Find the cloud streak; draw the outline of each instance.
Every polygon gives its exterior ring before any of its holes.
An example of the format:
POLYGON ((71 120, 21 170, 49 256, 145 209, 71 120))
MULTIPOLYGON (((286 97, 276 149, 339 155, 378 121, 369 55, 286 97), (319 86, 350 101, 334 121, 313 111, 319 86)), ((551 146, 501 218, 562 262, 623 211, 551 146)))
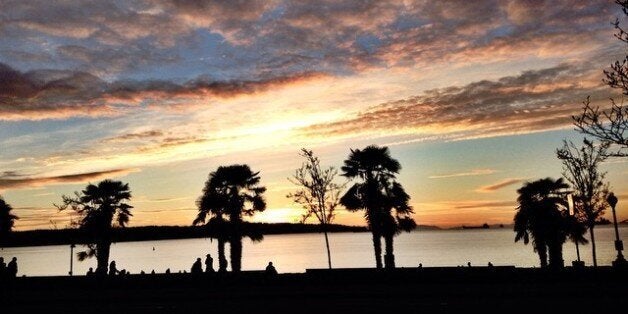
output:
POLYGON ((431 179, 453 178, 457 177, 476 176, 487 175, 492 174, 497 172, 496 170, 490 169, 474 169, 470 171, 454 173, 439 175, 434 175, 427 177, 431 179))
POLYGON ((580 103, 575 100, 591 95, 594 102, 606 99, 607 94, 596 70, 592 71, 589 67, 572 64, 562 64, 554 67, 537 70, 524 71, 520 75, 503 77, 497 80, 486 80, 478 81, 462 86, 453 86, 425 91, 423 94, 380 104, 359 113, 353 117, 333 122, 309 126, 303 130, 309 136, 325 136, 348 137, 366 134, 398 135, 407 134, 438 135, 445 136, 449 139, 457 139, 529 132, 559 128, 571 124, 571 115, 580 110, 580 103))
POLYGON ((113 170, 101 171, 73 174, 45 177, 16 177, 12 175, 6 175, 0 176, 0 190, 20 189, 59 184, 73 184, 86 182, 92 180, 98 180, 106 178, 125 176, 130 173, 138 171, 138 169, 115 169, 113 170))
POLYGON ((476 188, 476 192, 485 193, 491 193, 506 187, 522 182, 524 180, 517 178, 509 178, 511 179, 506 179, 502 181, 498 182, 494 184, 482 186, 477 189, 476 188))
POLYGON ((96 117, 120 115, 137 106, 141 106, 147 102, 161 107, 176 106, 200 99, 208 100, 212 98, 222 99, 255 94, 321 77, 321 73, 300 73, 289 76, 264 78, 259 80, 227 81, 215 81, 205 77, 200 77, 181 84, 165 81, 117 81, 110 83, 88 73, 60 70, 42 70, 22 72, 0 63, 0 120, 29 120, 62 119, 73 117, 96 117))

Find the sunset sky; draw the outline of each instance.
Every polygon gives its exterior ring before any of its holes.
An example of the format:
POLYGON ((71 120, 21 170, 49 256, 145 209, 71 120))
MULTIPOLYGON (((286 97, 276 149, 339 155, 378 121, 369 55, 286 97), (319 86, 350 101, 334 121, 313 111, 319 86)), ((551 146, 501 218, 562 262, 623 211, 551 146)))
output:
MULTIPOLYGON (((564 138, 580 142, 583 136, 573 130, 570 116, 579 112, 583 100, 590 94, 594 105, 609 106, 608 98, 618 96, 602 82, 604 68, 626 56, 626 47, 613 37, 612 21, 624 15, 612 1, 233 1, 202 3, 195 0, 41 1, 0 1, 0 193, 15 209, 17 230, 65 227, 69 215, 54 208, 62 196, 109 177, 129 183, 133 194, 134 215, 130 225, 190 225, 197 212, 195 202, 209 173, 221 165, 246 163, 261 174, 269 208, 252 220, 270 222, 296 222, 303 211, 284 196, 296 188, 286 179, 300 166, 299 148, 306 147, 320 156, 324 166, 340 167, 352 148, 362 148, 370 144, 386 145, 403 167, 398 178, 411 195, 417 223, 444 226, 511 222, 515 211, 516 190, 527 180, 561 176, 561 164, 554 154, 564 138)), ((628 167, 624 160, 611 160, 603 165, 612 188, 619 197, 619 219, 628 219, 628 167)), ((364 225, 362 215, 339 210, 336 223, 364 225)))

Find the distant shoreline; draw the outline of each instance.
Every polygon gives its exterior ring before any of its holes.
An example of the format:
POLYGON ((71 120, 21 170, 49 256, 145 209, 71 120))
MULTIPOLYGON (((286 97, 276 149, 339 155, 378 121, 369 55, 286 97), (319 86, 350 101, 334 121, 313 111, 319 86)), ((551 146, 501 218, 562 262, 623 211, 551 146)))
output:
MULTIPOLYGON (((123 242, 206 238, 212 237, 203 226, 140 226, 136 227, 115 228, 112 235, 112 243, 123 242)), ((12 233, 9 239, 0 243, 0 247, 24 247, 58 245, 83 244, 88 243, 88 237, 81 231, 77 229, 57 229, 53 230, 39 230, 17 231, 12 233)), ((322 233, 321 225, 316 224, 285 223, 247 223, 247 227, 265 235, 322 233)), ((445 228, 429 225, 418 225, 415 231, 453 231, 476 230, 512 230, 512 225, 491 225, 487 228, 473 225, 464 225, 445 228)), ((352 232, 356 233, 369 231, 366 226, 353 226, 333 224, 327 226, 329 233, 352 232)), ((612 225, 599 225, 599 227, 612 227, 612 225)), ((622 228, 627 224, 621 223, 622 228)))
MULTIPOLYGON (((203 226, 140 226, 136 227, 114 228, 111 237, 113 243, 122 242, 186 239, 197 238, 208 238, 215 237, 203 226)), ((2 247, 21 247, 55 245, 85 244, 89 242, 89 238, 87 234, 78 229, 58 229, 56 230, 34 230, 13 232, 8 240, 3 241, 2 247)), ((319 224, 275 223, 246 223, 245 227, 263 235, 284 234, 318 233, 323 231, 319 224)), ((331 224, 327 226, 329 232, 368 232, 367 228, 363 226, 349 226, 343 225, 331 224)))

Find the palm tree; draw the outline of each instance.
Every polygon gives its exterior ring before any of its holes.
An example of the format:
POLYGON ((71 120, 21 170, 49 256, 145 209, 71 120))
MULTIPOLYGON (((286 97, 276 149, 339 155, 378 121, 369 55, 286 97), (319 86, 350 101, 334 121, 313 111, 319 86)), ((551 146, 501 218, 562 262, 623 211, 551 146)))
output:
POLYGON ((197 200, 197 204, 199 211, 197 217, 193 220, 193 225, 205 224, 211 236, 217 238, 218 244, 218 272, 224 272, 227 268, 227 261, 225 255, 225 244, 227 240, 227 227, 225 223, 227 200, 224 190, 214 178, 215 172, 211 172, 207 180, 201 197, 197 200))
POLYGON ((230 166, 222 166, 210 174, 206 188, 207 194, 211 196, 204 203, 202 196, 197 220, 204 220, 207 214, 203 214, 205 207, 220 222, 224 221, 223 215, 228 218, 229 222, 228 226, 219 232, 219 242, 227 236, 230 243, 230 255, 232 271, 239 272, 241 268, 242 248, 242 236, 248 236, 255 240, 261 239, 261 235, 247 229, 243 221, 243 217, 252 216, 257 212, 265 211, 266 203, 262 195, 267 188, 258 185, 260 180, 259 172, 252 172, 248 165, 232 165, 230 166))
POLYGON ((365 218, 371 231, 377 268, 382 268, 381 251, 381 237, 385 235, 387 252, 387 267, 394 268, 393 243, 392 238, 402 230, 409 230, 414 227, 414 220, 410 224, 412 209, 408 204, 409 198, 399 183, 394 181, 396 175, 401 169, 399 162, 391 157, 388 148, 371 145, 361 150, 352 150, 348 159, 344 161, 344 165, 341 169, 344 176, 350 179, 360 178, 361 182, 354 183, 340 200, 341 204, 351 211, 365 209, 365 218), (392 209, 396 209, 396 215, 392 215, 392 209))
POLYGON ((80 215, 81 219, 77 223, 79 228, 86 232, 93 242, 87 245, 89 250, 77 253, 80 261, 84 260, 91 257, 96 256, 97 262, 96 274, 106 274, 109 260, 111 240, 111 235, 113 227, 125 227, 132 215, 130 211, 133 207, 125 202, 131 199, 131 194, 128 184, 124 184, 119 181, 105 180, 95 185, 90 183, 81 193, 75 192, 75 197, 63 196, 63 205, 57 206, 60 210, 64 210, 69 207, 80 215))
POLYGON ((519 195, 517 200, 519 204, 514 219, 515 243, 523 239, 524 244, 528 244, 531 237, 533 242, 533 248, 539 255, 541 267, 548 267, 548 252, 549 254, 549 266, 553 268, 560 268, 564 266, 562 255, 562 246, 569 236, 575 241, 584 242, 582 225, 574 217, 569 215, 567 208, 566 191, 569 187, 562 179, 554 180, 549 177, 532 182, 527 182, 517 191, 519 195))
POLYGON ((1 196, 0 199, 0 243, 5 242, 7 239, 14 226, 15 220, 19 219, 19 217, 11 213, 13 208, 7 203, 5 201, 1 196))
POLYGON ((393 242, 395 236, 399 235, 402 231, 409 232, 416 228, 416 223, 411 216, 413 212, 412 207, 408 204, 410 197, 398 182, 393 182, 389 186, 385 186, 385 199, 388 203, 385 207, 385 214, 382 223, 382 232, 385 243, 385 254, 384 259, 386 268, 395 268, 395 261, 393 252, 394 248, 393 242), (395 212, 393 215, 393 209, 395 212))

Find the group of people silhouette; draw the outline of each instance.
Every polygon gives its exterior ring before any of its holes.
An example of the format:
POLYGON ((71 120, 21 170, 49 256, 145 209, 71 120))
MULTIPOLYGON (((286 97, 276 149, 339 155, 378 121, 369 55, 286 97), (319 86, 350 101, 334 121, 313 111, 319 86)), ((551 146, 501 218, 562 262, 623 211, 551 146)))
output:
MULTIPOLYGON (((215 273, 213 265, 213 259, 211 254, 207 254, 204 262, 205 266, 204 271, 201 258, 197 258, 191 267, 190 274, 197 275, 205 273, 215 273)), ((108 276, 123 276, 131 274, 124 269, 118 271, 115 260, 110 262, 109 267, 108 276)), ((277 271, 270 261, 265 269, 265 273, 269 275, 277 275, 277 271)), ((91 277, 97 275, 92 266, 90 267, 85 276, 91 277)), ((2 258, 0 258, 1 264, 0 262, 0 266, 3 270, 3 274, 5 266, 2 258)), ((17 273, 17 266, 15 263, 15 272, 12 277, 15 277, 15 273, 17 273)), ((170 274, 171 272, 169 268, 165 272, 165 274, 170 274)), ((151 270, 151 274, 155 275, 155 270, 151 270)), ((146 274, 143 270, 139 274, 146 274)), ((10 262, 9 268, 13 267, 10 262)), ((188 273, 185 270, 184 273, 188 273)))
POLYGON ((0 280, 3 280, 9 278, 15 278, 17 275, 18 270, 17 259, 16 257, 13 257, 11 261, 7 264, 5 262, 3 257, 0 257, 0 280))
MULTIPOLYGON (((117 269, 116 262, 112 260, 109 266, 108 276, 117 276, 115 275, 123 276, 128 275, 131 273, 124 269, 120 270, 117 269)), ((94 270, 93 267, 90 267, 86 274, 86 276, 93 276, 97 274, 94 270)), ((101 275, 105 275, 104 273, 101 275)))
MULTIPOLYGON (((213 259, 210 254, 207 254, 204 262, 205 266, 205 273, 214 273, 215 271, 213 267, 213 259)), ((191 274, 203 274, 203 269, 201 261, 201 258, 197 258, 195 262, 192 265, 191 270, 191 274)), ((276 275, 277 272, 272 262, 269 262, 265 269, 265 273, 271 275, 276 275)))

